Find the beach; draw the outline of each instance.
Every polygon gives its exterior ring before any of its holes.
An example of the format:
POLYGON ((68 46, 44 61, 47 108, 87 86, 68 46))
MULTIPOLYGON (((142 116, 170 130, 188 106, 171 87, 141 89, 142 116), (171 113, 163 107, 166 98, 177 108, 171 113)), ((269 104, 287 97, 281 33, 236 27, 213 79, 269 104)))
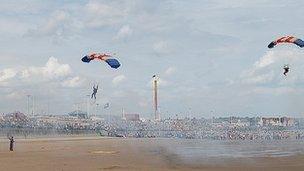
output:
POLYGON ((229 149, 248 146, 248 143, 215 142, 217 143, 203 141, 170 139, 132 139, 124 138, 120 139, 116 138, 82 137, 65 137, 61 138, 44 138, 22 139, 16 139, 15 148, 13 152, 8 152, 8 142, 4 138, 0 142, 0 170, 19 171, 80 171, 85 170, 89 171, 108 170, 158 170, 162 171, 185 170, 227 171, 238 170, 265 170, 274 171, 293 170, 297 171, 304 170, 303 142, 291 144, 294 148, 289 149, 283 144, 279 142, 279 148, 287 152, 282 152, 274 150, 264 144, 263 155, 257 155, 253 151, 257 149, 248 149, 247 152, 243 148, 244 153, 230 154, 229 149), (211 149, 224 148, 217 153, 211 149), (212 148, 211 144, 216 144, 212 148))

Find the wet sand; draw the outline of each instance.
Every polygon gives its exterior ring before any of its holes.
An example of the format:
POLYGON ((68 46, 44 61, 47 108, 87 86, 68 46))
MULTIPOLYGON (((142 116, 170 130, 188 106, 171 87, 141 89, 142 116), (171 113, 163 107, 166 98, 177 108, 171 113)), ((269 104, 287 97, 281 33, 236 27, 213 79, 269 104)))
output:
POLYGON ((304 171, 304 154, 299 154, 288 156, 272 156, 223 158, 219 157, 211 157, 201 160, 200 158, 187 160, 187 156, 180 156, 180 154, 175 153, 175 149, 180 148, 181 144, 187 144, 187 141, 169 139, 124 139, 89 137, 67 137, 69 138, 27 139, 28 140, 17 139, 14 153, 8 151, 8 141, 4 139, 0 141, 0 170, 7 171, 89 171, 112 170, 153 170, 157 171, 190 170, 219 171, 261 171, 265 170, 272 171, 304 171))

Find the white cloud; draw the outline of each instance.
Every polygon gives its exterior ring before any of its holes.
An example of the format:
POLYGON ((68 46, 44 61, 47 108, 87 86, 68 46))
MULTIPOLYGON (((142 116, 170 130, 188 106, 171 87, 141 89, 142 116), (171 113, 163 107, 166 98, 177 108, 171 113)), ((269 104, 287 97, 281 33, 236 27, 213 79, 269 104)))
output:
POLYGON ((255 62, 254 66, 257 68, 262 68, 267 66, 275 62, 275 58, 276 59, 274 55, 274 51, 269 51, 265 54, 267 55, 265 55, 258 60, 260 61, 255 62))
POLYGON ((17 75, 17 71, 11 68, 7 68, 9 69, 5 69, 1 71, 0 72, 0 82, 3 82, 9 79, 13 78, 17 75))
POLYGON ((123 5, 117 6, 115 8, 110 5, 96 1, 89 1, 85 6, 84 11, 87 12, 87 18, 85 22, 86 23, 85 25, 89 27, 96 28, 104 26, 110 26, 119 23, 127 13, 127 10, 120 7, 123 5))
POLYGON ((66 77, 71 75, 72 73, 71 67, 67 64, 63 64, 59 63, 58 59, 54 58, 55 57, 50 57, 45 66, 41 67, 36 67, 32 66, 25 69, 20 72, 21 74, 21 78, 27 79, 36 78, 41 78, 49 80, 57 79, 66 77))
POLYGON ((289 95, 293 93, 298 93, 300 91, 304 91, 299 89, 288 87, 274 87, 276 88, 270 87, 272 88, 266 87, 256 87, 254 88, 248 92, 247 91, 246 95, 251 95, 262 94, 266 95, 264 94, 278 95, 282 95, 289 94, 289 95))
POLYGON ((12 86, 17 83, 19 83, 25 86, 26 85, 32 85, 50 82, 59 85, 66 87, 77 87, 83 84, 84 80, 78 76, 74 76, 73 72, 69 64, 64 64, 60 63, 58 59, 51 56, 45 65, 46 66, 39 67, 41 66, 31 66, 23 68, 11 68, 3 69, 0 73, 0 81, 1 85, 7 85, 11 83, 12 86))
POLYGON ((267 51, 265 55, 261 57, 258 61, 256 61, 254 65, 255 69, 264 68, 269 66, 272 64, 279 62, 288 62, 286 61, 292 62, 296 60, 297 60, 303 56, 299 51, 295 50, 278 50, 274 51, 267 51))
POLYGON ((158 82, 160 87, 165 87, 170 85, 169 81, 167 81, 163 79, 159 79, 159 81, 158 82))
POLYGON ((13 100, 23 99, 25 97, 26 93, 22 91, 14 91, 12 92, 7 95, 6 94, 6 98, 13 100))
POLYGON ((145 100, 142 100, 138 102, 138 105, 141 107, 145 107, 149 106, 149 102, 145 100))
POLYGON ((79 76, 75 76, 75 77, 70 78, 64 81, 62 84, 63 87, 72 87, 70 88, 78 87, 82 85, 83 85, 84 81, 85 80, 82 80, 79 76))
POLYGON ((175 73, 176 72, 176 68, 174 67, 170 67, 166 69, 165 74, 165 75, 169 76, 175 73))
POLYGON ((113 93, 113 97, 120 98, 125 97, 126 96, 126 92, 121 90, 115 90, 113 93))
POLYGON ((46 64, 46 65, 43 69, 42 67, 44 75, 50 78, 63 77, 71 74, 72 72, 71 67, 67 64, 60 64, 56 58, 52 57, 51 57, 46 64))
POLYGON ((116 86, 120 84, 121 83, 126 80, 126 76, 122 75, 117 75, 119 76, 114 77, 112 81, 112 83, 116 86))
POLYGON ((65 23, 68 19, 68 14, 66 12, 62 11, 58 11, 53 14, 48 22, 39 29, 41 34, 54 34, 54 33, 58 35, 62 34, 64 28, 63 28, 65 23))
POLYGON ((67 13, 63 11, 57 11, 52 14, 47 22, 39 26, 35 29, 33 30, 29 30, 29 33, 27 33, 31 36, 44 36, 57 34, 58 35, 62 34, 63 28, 65 21, 67 21, 68 17, 67 13))
POLYGON ((243 82, 243 83, 252 84, 261 84, 271 82, 275 77, 275 76, 274 72, 268 72, 270 73, 260 74, 251 73, 246 76, 248 77, 244 79, 243 82))
POLYGON ((123 26, 122 26, 114 38, 115 39, 123 39, 127 37, 132 35, 133 31, 129 25, 125 25, 123 26))
POLYGON ((37 14, 43 10, 47 10, 48 8, 48 2, 41 2, 37 1, 33 2, 25 1, 8 1, 6 2, 1 4, 0 9, 1 12, 11 14, 37 14))
POLYGON ((242 82, 248 84, 263 84, 272 83, 278 85, 286 83, 292 84, 304 81, 304 78, 301 73, 303 72, 304 62, 303 60, 304 56, 300 51, 296 50, 275 50, 273 51, 269 51, 258 60, 254 64, 250 69, 243 72, 241 76, 242 82), (289 74, 288 72, 288 77, 283 76, 283 67, 285 64, 289 64, 291 69, 289 74), (288 78, 288 82, 284 81, 288 78))
POLYGON ((78 30, 82 28, 82 21, 79 21, 79 19, 71 17, 71 14, 67 11, 59 10, 61 11, 56 11, 52 13, 47 21, 38 25, 33 29, 29 29, 27 33, 25 34, 26 36, 35 37, 44 37, 44 36, 52 38, 53 41, 58 42, 56 41, 64 40, 71 37, 76 36, 75 32, 78 30))
POLYGON ((17 35, 22 35, 27 32, 27 31, 30 26, 28 23, 25 23, 18 20, 14 18, 1 18, 0 16, 0 34, 3 35, 7 35, 12 34, 16 36, 17 35))
POLYGON ((161 54, 169 52, 168 51, 168 43, 164 41, 160 41, 153 44, 153 50, 157 53, 161 54))

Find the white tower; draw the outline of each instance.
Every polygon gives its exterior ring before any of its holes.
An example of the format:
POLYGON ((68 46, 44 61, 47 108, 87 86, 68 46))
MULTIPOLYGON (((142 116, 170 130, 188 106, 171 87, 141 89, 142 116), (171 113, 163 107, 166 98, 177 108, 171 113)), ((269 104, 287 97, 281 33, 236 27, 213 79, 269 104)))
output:
POLYGON ((153 100, 153 101, 154 117, 155 121, 160 121, 160 114, 158 108, 158 82, 159 80, 157 76, 155 75, 153 75, 153 100))

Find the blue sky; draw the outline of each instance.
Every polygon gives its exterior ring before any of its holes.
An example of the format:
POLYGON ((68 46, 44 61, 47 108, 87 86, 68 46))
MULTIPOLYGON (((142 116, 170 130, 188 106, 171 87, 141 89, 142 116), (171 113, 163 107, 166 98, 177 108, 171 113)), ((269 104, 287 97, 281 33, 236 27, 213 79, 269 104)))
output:
MULTIPOLYGON (((35 110, 40 113, 45 113, 50 103, 50 114, 64 114, 73 110, 78 106, 85 110, 86 95, 91 93, 91 86, 95 83, 99 83, 101 87, 98 97, 97 103, 102 104, 109 102, 111 106, 108 112, 118 115, 123 107, 127 113, 139 113, 144 117, 151 117, 152 107, 151 77, 157 73, 160 78, 160 111, 167 117, 176 115, 195 117, 204 117, 237 115, 242 116, 279 115, 302 116, 304 107, 301 103, 304 99, 303 81, 304 63, 302 50, 292 45, 280 46, 272 50, 267 49, 268 43, 279 36, 290 35, 303 36, 304 29, 302 19, 304 12, 302 8, 304 1, 268 0, 247 1, 243 0, 181 1, 167 0, 144 1, 140 0, 118 1, 1 1, 0 10, 0 63, 0 112, 5 113, 17 110, 26 112, 26 95, 31 94, 35 100, 35 110), (119 70, 112 70, 105 64, 96 62, 88 65, 81 63, 80 58, 90 52, 113 52, 123 65, 119 70), (288 77, 282 77, 282 66, 288 62, 292 67, 288 77)), ((94 110, 94 104, 90 110, 94 110)))

